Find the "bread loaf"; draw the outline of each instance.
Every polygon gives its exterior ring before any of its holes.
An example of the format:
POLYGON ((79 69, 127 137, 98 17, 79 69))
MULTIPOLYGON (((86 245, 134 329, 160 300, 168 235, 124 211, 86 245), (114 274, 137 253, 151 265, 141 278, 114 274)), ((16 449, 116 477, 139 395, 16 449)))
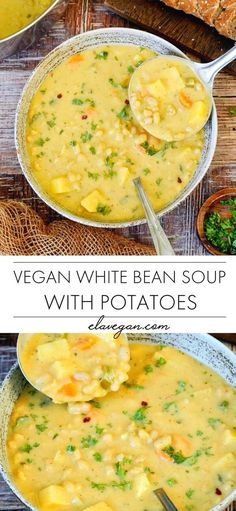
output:
POLYGON ((181 10, 188 14, 191 14, 201 19, 209 25, 214 27, 221 34, 236 41, 236 0, 161 0, 167 5, 176 9, 181 10))

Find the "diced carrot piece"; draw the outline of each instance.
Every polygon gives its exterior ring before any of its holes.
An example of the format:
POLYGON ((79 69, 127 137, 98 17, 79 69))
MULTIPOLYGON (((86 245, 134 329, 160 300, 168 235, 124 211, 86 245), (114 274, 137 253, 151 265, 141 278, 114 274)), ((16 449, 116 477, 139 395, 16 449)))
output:
POLYGON ((86 350, 90 348, 95 344, 96 341, 97 340, 92 337, 80 337, 75 343, 78 347, 78 348, 82 350, 86 350))
POLYGON ((69 58, 68 62, 71 64, 74 64, 80 62, 84 60, 84 57, 80 54, 77 54, 73 55, 73 56, 69 58))
POLYGON ((158 456, 162 462, 163 461, 170 463, 173 461, 171 457, 166 453, 162 451, 161 450, 158 454, 158 456))
POLYGON ((76 396, 77 392, 77 389, 76 384, 72 383, 67 383, 69 384, 65 384, 59 391, 61 393, 65 394, 67 396, 72 397, 76 396))
POLYGON ((179 98, 182 105, 186 108, 191 108, 192 104, 192 102, 190 98, 182 91, 179 94, 179 98))
POLYGON ((182 452, 184 456, 188 456, 192 454, 192 446, 190 441, 186 438, 178 434, 174 434, 173 436, 172 434, 172 442, 173 446, 176 451, 180 451, 182 452))

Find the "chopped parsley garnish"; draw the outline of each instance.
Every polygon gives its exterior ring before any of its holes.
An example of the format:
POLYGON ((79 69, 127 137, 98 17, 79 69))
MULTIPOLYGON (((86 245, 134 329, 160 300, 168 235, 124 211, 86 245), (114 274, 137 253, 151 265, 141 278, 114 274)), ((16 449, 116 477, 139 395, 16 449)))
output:
POLYGON ((156 360, 155 365, 156 367, 160 367, 166 364, 167 362, 165 358, 164 357, 160 357, 160 358, 156 360))
POLYGON ((31 445, 27 443, 25 444, 19 448, 19 452, 28 453, 30 453, 33 448, 35 448, 39 447, 40 444, 39 443, 35 443, 32 445, 31 445))
POLYGON ((187 385, 185 381, 181 380, 180 379, 177 383, 178 385, 176 390, 176 394, 179 394, 186 390, 186 385, 187 385))
POLYGON ((68 445, 66 448, 66 452, 71 453, 75 452, 76 448, 74 445, 68 445))
POLYGON ((94 155, 96 155, 96 148, 93 146, 92 145, 89 149, 90 153, 94 155))
POLYGON ((167 402, 163 404, 162 409, 164 411, 168 412, 172 415, 173 415, 179 412, 177 404, 173 401, 171 402, 167 402))
POLYGON ((169 455, 172 460, 173 458, 174 463, 179 464, 181 464, 185 462, 188 458, 184 456, 182 452, 180 451, 175 451, 175 450, 172 446, 168 446, 164 448, 163 451, 164 452, 169 455))
POLYGON ((99 409, 102 407, 101 403, 95 400, 90 400, 89 403, 96 408, 99 409))
POLYGON ((208 420, 208 424, 211 428, 215 430, 219 425, 220 424, 222 423, 221 419, 215 418, 209 418, 208 420))
POLYGON ((229 405, 229 401, 225 400, 223 401, 219 404, 219 408, 222 410, 224 410, 228 409, 229 405))
POLYGON ((136 412, 129 418, 133 421, 137 423, 135 424, 140 424, 142 425, 146 423, 147 419, 147 411, 148 407, 142 407, 136 410, 136 412))
POLYGON ((127 470, 124 469, 123 464, 122 462, 117 462, 115 465, 115 473, 120 479, 124 479, 126 475, 127 471, 127 470))
POLYGON ((176 483, 177 485, 177 480, 175 478, 171 478, 166 481, 169 486, 171 487, 175 485, 176 483))
POLYGON ((74 105, 79 105, 79 106, 83 104, 84 102, 84 101, 78 98, 73 98, 72 103, 74 105))
POLYGON ((111 208, 107 205, 106 205, 99 203, 97 206, 97 210, 96 208, 97 213, 99 213, 105 216, 106 215, 107 215, 111 212, 111 208))
POLYGON ((117 114, 117 117, 123 120, 128 120, 129 118, 129 108, 127 104, 126 106, 124 106, 122 110, 117 114))
POLYGON ((41 423, 43 424, 36 424, 36 426, 35 426, 38 433, 44 432, 48 427, 45 423, 41 423))
POLYGON ((81 442, 82 447, 85 448, 89 448, 96 445, 98 441, 98 440, 90 435, 86 436, 88 437, 82 437, 81 442))
POLYGON ((131 75, 134 71, 136 69, 131 65, 130 64, 127 68, 128 71, 131 75))
POLYGON ((149 374, 149 373, 153 372, 153 366, 149 364, 147 364, 143 369, 145 374, 149 374))
POLYGON ((95 180, 93 181, 97 181, 98 180, 100 176, 99 177, 99 173, 95 172, 88 171, 88 176, 89 178, 95 180))
POLYGON ((49 142, 49 138, 44 139, 41 137, 40 137, 35 141, 35 145, 40 147, 44 146, 44 145, 48 140, 49 142))
POLYGON ((187 498, 191 499, 194 493, 194 490, 190 488, 190 489, 187 490, 185 494, 187 498))
POLYGON ((98 452, 97 452, 93 454, 93 456, 95 460, 96 461, 98 462, 102 462, 103 458, 102 454, 98 452))
POLYGON ((75 147, 77 143, 76 140, 72 140, 71 142, 70 140, 70 145, 73 147, 75 147))
POLYGON ((107 60, 108 56, 108 51, 102 51, 98 53, 97 53, 95 57, 95 59, 102 60, 107 60))
POLYGON ((101 426, 96 425, 95 428, 96 434, 98 435, 102 435, 104 431, 104 428, 99 427, 101 426))
POLYGON ((205 217, 204 224, 204 229, 207 240, 211 243, 211 245, 217 249, 221 252, 231 255, 236 255, 236 198, 232 198, 230 203, 230 205, 228 201, 221 201, 222 205, 229 205, 229 215, 231 216, 225 218, 217 212, 211 212, 205 217))
POLYGON ((126 382, 123 382, 123 384, 126 388, 130 389, 139 390, 143 390, 144 388, 144 386, 138 384, 126 382))
POLYGON ((151 172, 149 168, 144 168, 143 171, 144 175, 147 175, 151 173, 149 172, 151 172))
POLYGON ((51 128, 55 127, 56 123, 54 119, 47 121, 47 125, 51 128))
POLYGON ((91 140, 93 136, 92 134, 87 131, 83 133, 82 132, 80 139, 81 137, 81 141, 84 143, 85 143, 91 140))

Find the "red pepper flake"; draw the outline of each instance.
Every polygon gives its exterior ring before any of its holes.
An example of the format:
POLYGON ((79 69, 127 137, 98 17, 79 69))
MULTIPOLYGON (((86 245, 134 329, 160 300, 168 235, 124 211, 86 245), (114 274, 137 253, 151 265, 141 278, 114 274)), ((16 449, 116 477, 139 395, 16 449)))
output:
POLYGON ((178 183, 182 183, 182 180, 179 176, 177 179, 178 183))
POLYGON ((141 402, 142 407, 144 407, 148 406, 148 402, 144 401, 141 402))
POLYGON ((85 120, 89 117, 87 115, 82 115, 82 120, 85 120))
POLYGON ((215 493, 217 495, 222 495, 222 493, 220 489, 218 488, 216 488, 215 493))
POLYGON ((62 98, 62 94, 61 93, 57 95, 57 98, 60 99, 62 98))
POLYGON ((126 106, 127 105, 129 105, 129 100, 127 98, 125 101, 126 106))
POLYGON ((91 417, 84 417, 83 420, 84 423, 90 422, 91 421, 91 417))

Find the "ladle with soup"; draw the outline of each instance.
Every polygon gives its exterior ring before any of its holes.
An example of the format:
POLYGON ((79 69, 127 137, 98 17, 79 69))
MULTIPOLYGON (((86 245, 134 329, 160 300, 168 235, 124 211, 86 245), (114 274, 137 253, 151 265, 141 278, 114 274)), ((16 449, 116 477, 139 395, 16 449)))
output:
POLYGON ((234 45, 226 54, 207 64, 198 64, 180 57, 168 56, 159 56, 144 62, 133 74, 129 86, 129 97, 131 109, 140 125, 152 135, 167 142, 183 140, 199 132, 204 126, 208 120, 212 109, 212 87, 215 76, 225 66, 236 58, 236 48, 234 45))
POLYGON ((117 391, 128 378, 130 354, 127 338, 123 333, 117 340, 110 333, 100 335, 74 333, 76 334, 20 334, 18 338, 17 347, 18 358, 21 369, 25 377, 35 388, 48 396, 56 403, 67 403, 79 401, 89 401, 96 398, 105 396, 108 392, 117 391))

